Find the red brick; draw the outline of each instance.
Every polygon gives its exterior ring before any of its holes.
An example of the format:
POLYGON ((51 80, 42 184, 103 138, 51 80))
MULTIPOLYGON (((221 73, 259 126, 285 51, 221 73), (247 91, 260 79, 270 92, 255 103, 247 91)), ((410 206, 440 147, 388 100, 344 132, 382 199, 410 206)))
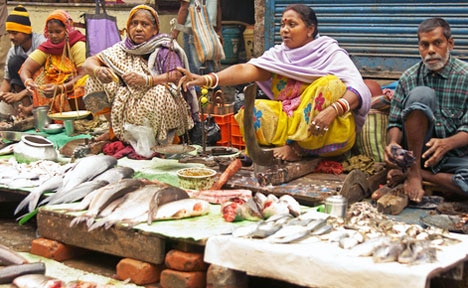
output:
POLYGON ((178 271, 170 269, 164 269, 161 274, 160 284, 162 288, 205 288, 206 284, 206 272, 197 271, 193 272, 188 272, 178 271))
POLYGON ((162 266, 149 263, 129 258, 124 258, 117 264, 116 269, 117 278, 120 280, 125 280, 129 279, 134 283, 138 285, 142 285, 151 283, 158 282, 161 274, 162 266))
POLYGON ((206 271, 208 267, 208 264, 204 262, 203 257, 203 253, 194 253, 186 252, 174 249, 169 251, 166 255, 165 259, 165 263, 166 267, 174 270, 181 271, 189 272, 196 271, 206 271))
POLYGON ((62 243, 57 241, 44 238, 37 238, 32 241, 30 253, 58 261, 62 261, 70 259, 82 254, 83 254, 83 249, 76 247, 68 245, 62 243))

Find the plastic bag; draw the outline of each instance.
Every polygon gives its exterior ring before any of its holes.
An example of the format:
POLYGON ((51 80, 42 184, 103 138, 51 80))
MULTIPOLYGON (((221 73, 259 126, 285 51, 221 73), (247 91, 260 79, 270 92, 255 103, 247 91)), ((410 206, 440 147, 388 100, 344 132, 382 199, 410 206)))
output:
POLYGON ((204 124, 206 135, 206 142, 207 146, 215 146, 217 141, 221 140, 221 131, 219 126, 211 115, 208 115, 206 119, 204 120, 204 124))
POLYGON ((132 146, 136 153, 140 155, 148 158, 152 156, 154 152, 152 149, 156 144, 155 135, 152 128, 148 126, 142 126, 126 123, 123 126, 125 133, 125 140, 132 146))

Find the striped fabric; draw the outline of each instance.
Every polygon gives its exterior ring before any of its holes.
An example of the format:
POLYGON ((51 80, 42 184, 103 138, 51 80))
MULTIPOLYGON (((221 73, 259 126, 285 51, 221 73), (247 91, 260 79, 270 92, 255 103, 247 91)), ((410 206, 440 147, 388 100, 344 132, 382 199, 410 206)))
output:
POLYGON ((211 25, 209 19, 207 10, 205 5, 200 5, 196 7, 190 7, 190 14, 192 26, 192 30, 194 38, 194 43, 198 57, 201 63, 203 63, 208 60, 218 61, 225 58, 224 50, 219 38, 214 29, 211 25))
POLYGON ((375 109, 371 109, 368 114, 365 122, 361 132, 357 135, 356 144, 359 153, 373 159, 377 162, 384 162, 384 150, 386 146, 386 133, 388 121, 388 113, 382 112, 375 109))

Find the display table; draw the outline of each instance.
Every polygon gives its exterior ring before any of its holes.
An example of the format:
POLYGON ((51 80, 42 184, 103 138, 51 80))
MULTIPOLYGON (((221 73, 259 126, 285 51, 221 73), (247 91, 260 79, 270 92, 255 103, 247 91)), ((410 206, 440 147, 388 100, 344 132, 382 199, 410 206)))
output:
POLYGON ((323 241, 313 241, 301 244, 273 244, 264 240, 237 238, 229 236, 217 236, 208 238, 205 248, 205 262, 222 266, 231 269, 245 272, 249 275, 276 279, 308 287, 359 287, 363 288, 386 287, 425 287, 429 283, 428 279, 465 261, 468 253, 468 235, 452 234, 453 238, 461 240, 458 244, 442 247, 437 253, 438 262, 413 265, 404 265, 396 262, 388 263, 374 263, 371 257, 358 257, 350 254, 350 250, 340 249, 336 243, 330 243, 323 241))

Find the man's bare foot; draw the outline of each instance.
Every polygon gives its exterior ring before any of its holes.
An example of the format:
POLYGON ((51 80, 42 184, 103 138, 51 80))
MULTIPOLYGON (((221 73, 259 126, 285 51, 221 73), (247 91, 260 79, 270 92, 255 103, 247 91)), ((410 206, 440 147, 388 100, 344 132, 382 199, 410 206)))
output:
POLYGON ((420 202, 421 202, 423 196, 424 196, 425 192, 422 186, 422 177, 418 174, 413 173, 409 173, 404 183, 404 190, 405 192, 408 196, 411 201, 420 202))
POLYGON ((302 159, 302 157, 295 152, 292 147, 288 145, 284 145, 284 146, 273 148, 273 154, 276 158, 287 161, 294 162, 298 161, 302 159))
POLYGON ((398 185, 399 184, 403 183, 407 176, 405 172, 404 174, 403 171, 399 169, 392 169, 388 171, 387 176, 387 185, 390 187, 394 187, 398 185))

